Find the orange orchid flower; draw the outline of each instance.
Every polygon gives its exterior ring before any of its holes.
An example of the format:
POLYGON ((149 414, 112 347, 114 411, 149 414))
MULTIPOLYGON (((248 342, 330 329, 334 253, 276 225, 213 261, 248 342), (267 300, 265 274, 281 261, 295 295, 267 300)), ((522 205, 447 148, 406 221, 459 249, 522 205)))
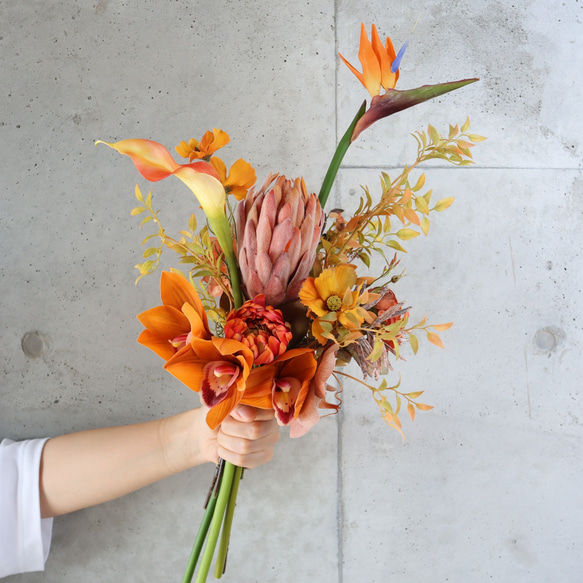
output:
POLYGON ((207 423, 211 429, 215 429, 243 398, 247 381, 253 362, 253 354, 245 345, 235 340, 213 337, 209 340, 193 338, 185 347, 180 350, 165 364, 164 368, 193 391, 200 393, 203 403, 210 408, 206 418, 207 423))
POLYGON ((247 389, 241 403, 263 408, 273 408, 279 424, 293 427, 299 418, 307 422, 306 413, 310 411, 306 404, 310 386, 310 382, 316 373, 316 361, 313 354, 313 350, 308 348, 291 349, 285 353, 273 363, 253 369, 247 381, 247 389))
POLYGON ((200 142, 194 139, 190 139, 188 143, 183 141, 176 147, 176 151, 182 158, 189 158, 190 163, 196 159, 200 159, 209 161, 214 152, 228 144, 230 139, 227 133, 219 129, 213 128, 213 131, 206 131, 200 142))
POLYGON ((182 276, 176 273, 168 272, 162 272, 160 284, 162 305, 148 310, 138 315, 138 319, 146 328, 138 338, 138 342, 146 346, 167 361, 181 348, 185 346, 193 338, 210 339, 211 335, 206 314, 202 303, 193 286, 182 276))
POLYGON ((225 188, 226 192, 233 195, 238 200, 242 200, 246 197, 248 190, 256 183, 256 174, 254 169, 249 163, 242 159, 237 160, 231 167, 227 176, 226 164, 219 158, 215 156, 210 159, 211 164, 216 169, 220 180, 225 188))
POLYGON ((363 69, 362 74, 339 53, 339 56, 369 92, 372 97, 380 94, 381 87, 386 90, 395 88, 399 75, 399 65, 404 49, 402 49, 397 57, 391 38, 387 37, 384 47, 378 35, 376 26, 372 24, 371 42, 368 38, 364 23, 361 23, 361 29, 359 57, 363 69))

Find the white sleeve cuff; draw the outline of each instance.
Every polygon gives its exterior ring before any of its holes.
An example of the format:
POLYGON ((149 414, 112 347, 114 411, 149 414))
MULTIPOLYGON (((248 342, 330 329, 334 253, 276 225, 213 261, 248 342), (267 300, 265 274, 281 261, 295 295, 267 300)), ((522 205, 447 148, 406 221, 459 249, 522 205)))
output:
POLYGON ((0 442, 0 577, 18 573, 43 570, 50 548, 53 519, 40 519, 39 471, 42 451, 47 438, 16 442, 6 439, 0 442))

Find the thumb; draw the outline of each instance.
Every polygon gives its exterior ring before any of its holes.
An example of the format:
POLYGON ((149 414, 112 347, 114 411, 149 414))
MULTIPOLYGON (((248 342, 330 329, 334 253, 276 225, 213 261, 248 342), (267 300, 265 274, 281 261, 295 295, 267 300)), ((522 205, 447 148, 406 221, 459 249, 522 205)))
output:
POLYGON ((255 408, 249 406, 243 405, 239 405, 231 412, 231 416, 237 420, 244 422, 248 422, 253 421, 256 417, 257 413, 255 408))

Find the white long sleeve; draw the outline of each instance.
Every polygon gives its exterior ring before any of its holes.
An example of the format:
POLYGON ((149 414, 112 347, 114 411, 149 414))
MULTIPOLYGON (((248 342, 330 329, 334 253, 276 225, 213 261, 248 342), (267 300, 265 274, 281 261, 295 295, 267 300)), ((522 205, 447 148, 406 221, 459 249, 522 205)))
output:
POLYGON ((42 571, 49 553, 52 530, 53 518, 41 519, 39 493, 39 470, 42 451, 47 439, 35 439, 16 442, 4 438, 0 443, 0 577, 32 571, 42 571))

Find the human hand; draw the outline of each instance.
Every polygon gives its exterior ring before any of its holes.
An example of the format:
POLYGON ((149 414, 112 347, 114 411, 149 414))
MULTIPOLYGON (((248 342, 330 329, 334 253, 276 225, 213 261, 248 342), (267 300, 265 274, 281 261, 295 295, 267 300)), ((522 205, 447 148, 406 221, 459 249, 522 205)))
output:
POLYGON ((199 440, 201 452, 206 460, 216 463, 220 457, 238 466, 251 469, 271 460, 274 452, 274 446, 280 439, 279 427, 275 420, 273 410, 258 409, 245 405, 239 405, 223 421, 217 429, 211 430, 204 420, 208 409, 204 407, 200 409, 203 414, 199 440))

